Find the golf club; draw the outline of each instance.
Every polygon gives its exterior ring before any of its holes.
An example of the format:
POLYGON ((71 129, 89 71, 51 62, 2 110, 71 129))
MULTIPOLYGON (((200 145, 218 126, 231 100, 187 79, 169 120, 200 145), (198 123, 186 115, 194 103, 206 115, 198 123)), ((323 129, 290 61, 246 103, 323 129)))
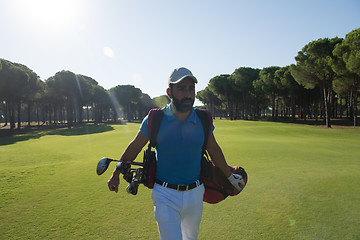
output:
POLYGON ((97 165, 97 167, 96 171, 98 175, 100 175, 104 173, 107 169, 108 167, 111 162, 120 162, 130 164, 132 165, 143 166, 143 163, 137 162, 128 161, 124 161, 116 160, 108 158, 103 158, 101 159, 100 159, 97 165))

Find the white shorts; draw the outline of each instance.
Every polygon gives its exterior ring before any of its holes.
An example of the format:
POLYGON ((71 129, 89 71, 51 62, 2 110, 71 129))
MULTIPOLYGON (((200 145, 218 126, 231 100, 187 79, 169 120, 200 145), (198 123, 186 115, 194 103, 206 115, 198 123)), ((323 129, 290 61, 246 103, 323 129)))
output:
POLYGON ((161 240, 183 240, 197 239, 201 219, 203 210, 203 197, 205 189, 203 184, 188 191, 179 191, 164 187, 158 184, 155 184, 152 193, 152 198, 154 205, 154 210, 160 237, 161 240))

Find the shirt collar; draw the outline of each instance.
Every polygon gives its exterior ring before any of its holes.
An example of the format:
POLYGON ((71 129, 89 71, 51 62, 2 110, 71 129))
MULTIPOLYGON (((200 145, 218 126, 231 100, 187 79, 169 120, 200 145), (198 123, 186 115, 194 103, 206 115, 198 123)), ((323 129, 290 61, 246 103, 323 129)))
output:
MULTIPOLYGON (((191 113, 190 114, 186 120, 183 122, 191 122, 196 124, 198 120, 197 120, 196 116, 196 112, 194 108, 192 107, 191 113)), ((177 119, 175 115, 172 112, 171 107, 171 103, 170 103, 166 106, 165 111, 165 115, 166 115, 171 119, 169 120, 173 120, 177 119)))

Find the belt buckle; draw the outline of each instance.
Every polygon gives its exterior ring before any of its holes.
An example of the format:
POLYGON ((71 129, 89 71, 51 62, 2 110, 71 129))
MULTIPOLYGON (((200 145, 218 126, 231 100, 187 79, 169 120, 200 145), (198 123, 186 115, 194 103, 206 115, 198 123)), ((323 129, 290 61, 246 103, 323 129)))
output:
POLYGON ((177 191, 188 191, 189 185, 183 185, 179 184, 178 186, 177 184, 177 191), (180 190, 180 187, 185 187, 185 189, 184 190, 180 190))

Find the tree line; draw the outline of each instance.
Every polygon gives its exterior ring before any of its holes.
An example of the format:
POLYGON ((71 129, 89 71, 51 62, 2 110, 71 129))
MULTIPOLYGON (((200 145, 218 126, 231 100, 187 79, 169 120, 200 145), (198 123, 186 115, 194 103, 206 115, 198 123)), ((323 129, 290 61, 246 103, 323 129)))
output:
MULTIPOLYGON (((214 116, 227 117, 231 119, 258 119, 270 115, 273 120, 280 118, 303 119, 323 119, 326 126, 331 127, 331 118, 336 117, 352 118, 355 127, 357 123, 357 115, 360 75, 360 27, 347 34, 345 38, 324 38, 313 41, 304 46, 295 58, 296 63, 285 67, 273 66, 260 69, 245 67, 238 68, 231 74, 224 74, 211 78, 208 85, 204 90, 198 92, 196 96, 214 116)), ((131 85, 119 85, 107 90, 100 86, 97 81, 90 77, 68 71, 60 71, 43 82, 35 72, 24 65, 0 58, 0 120, 5 126, 10 125, 10 129, 21 128, 22 122, 42 124, 65 124, 69 127, 86 122, 92 122, 96 124, 105 121, 118 121, 119 117, 130 121, 142 119, 151 108, 164 106, 169 100, 165 95, 152 99, 140 90, 131 85)))
POLYGON ((274 121, 279 118, 304 119, 310 118, 315 119, 323 119, 327 127, 331 127, 331 118, 345 117, 353 120, 353 126, 357 125, 357 114, 360 85, 360 27, 348 33, 344 39, 336 37, 331 39, 324 38, 313 41, 304 46, 295 58, 296 63, 285 67, 273 66, 260 69, 245 67, 238 68, 231 74, 223 74, 213 77, 205 89, 197 93, 197 98, 204 103, 214 116, 225 116, 231 119, 257 119, 269 114, 274 121))
POLYGON ((99 85, 97 81, 90 77, 68 71, 61 71, 50 77, 46 80, 42 81, 39 76, 25 65, 14 63, 4 59, 0 59, 0 117, 5 126, 10 125, 10 130, 14 130, 17 122, 17 128, 20 129, 22 122, 27 122, 28 127, 33 122, 37 122, 37 125, 47 124, 52 125, 62 124, 71 127, 76 124, 81 124, 92 121, 96 124, 105 121, 111 120, 116 122, 121 117, 129 121, 140 119, 152 108, 156 107, 155 101, 145 94, 139 89, 131 85, 119 85, 108 90, 99 85))

